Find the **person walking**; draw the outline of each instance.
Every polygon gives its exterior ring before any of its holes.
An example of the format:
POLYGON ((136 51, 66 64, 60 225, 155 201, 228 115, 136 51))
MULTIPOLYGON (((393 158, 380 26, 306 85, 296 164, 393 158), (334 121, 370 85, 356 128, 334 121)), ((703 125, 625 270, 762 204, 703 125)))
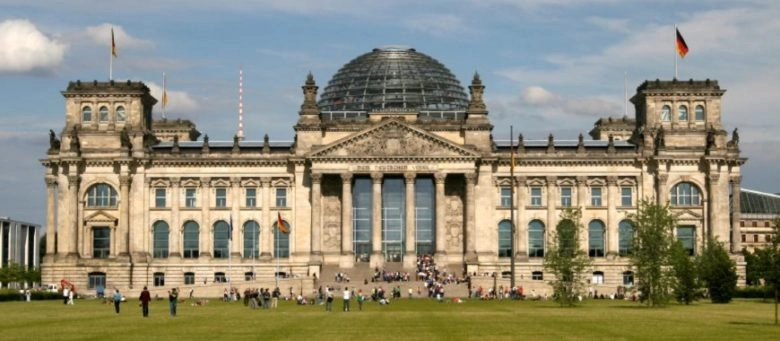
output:
POLYGON ((73 302, 74 296, 74 292, 75 290, 73 286, 72 285, 68 294, 68 305, 74 305, 74 300, 73 302))
POLYGON ((351 293, 348 288, 348 287, 345 287, 343 291, 343 311, 348 313, 350 306, 351 293))
POLYGON ((363 294, 362 289, 359 289, 356 299, 358 303, 359 309, 359 311, 362 311, 363 303, 365 299, 365 297, 363 294))
POLYGON ((149 302, 151 301, 151 297, 149 292, 146 286, 144 286, 143 290, 140 295, 139 300, 140 300, 142 309, 143 317, 148 317, 149 311, 149 302))
POLYGON ((333 299, 333 295, 332 291, 330 287, 327 287, 326 290, 326 311, 332 311, 333 299))
POLYGON ((119 314, 120 312, 120 305, 122 297, 118 289, 116 289, 114 294, 113 297, 113 301, 115 309, 116 314, 119 314))
POLYGON ((175 318, 177 311, 178 295, 178 291, 175 287, 173 289, 169 291, 169 305, 170 315, 175 318))
POLYGON ((69 287, 65 286, 63 286, 62 294, 63 298, 63 304, 67 304, 68 303, 70 290, 69 287))

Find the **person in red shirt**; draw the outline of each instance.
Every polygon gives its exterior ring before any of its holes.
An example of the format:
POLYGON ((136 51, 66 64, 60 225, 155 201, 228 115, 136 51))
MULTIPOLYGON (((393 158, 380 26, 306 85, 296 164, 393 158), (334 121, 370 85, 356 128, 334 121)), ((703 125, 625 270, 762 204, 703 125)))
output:
POLYGON ((150 300, 151 302, 151 297, 149 291, 148 291, 146 286, 144 286, 143 290, 140 295, 139 300, 140 300, 143 314, 143 317, 148 317, 149 310, 148 307, 150 300))

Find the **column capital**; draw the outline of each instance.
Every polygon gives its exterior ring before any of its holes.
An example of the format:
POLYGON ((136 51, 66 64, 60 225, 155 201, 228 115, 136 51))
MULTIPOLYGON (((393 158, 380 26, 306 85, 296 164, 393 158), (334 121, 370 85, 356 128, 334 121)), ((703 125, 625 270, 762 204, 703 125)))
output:
POLYGON ((582 185, 586 184, 588 177, 586 176, 576 176, 576 182, 578 185, 582 185))
POLYGON ((464 173, 464 176, 467 184, 472 185, 476 184, 477 180, 477 174, 472 172, 473 173, 464 173))
POLYGON ((120 175, 119 178, 120 186, 129 186, 132 181, 132 177, 128 175, 120 175))
POLYGON ((384 173, 374 172, 370 174, 370 175, 374 184, 381 183, 383 178, 384 173))
POLYGON ((659 182, 664 184, 667 182, 668 178, 668 174, 664 173, 660 173, 656 175, 656 176, 659 182))
POLYGON ((712 182, 717 182, 720 178, 720 173, 711 173, 709 174, 708 175, 708 179, 712 182))
POLYGON ((516 185, 519 186, 524 186, 526 185, 527 177, 525 176, 515 176, 516 185))
POLYGON ((231 185, 235 186, 240 185, 241 178, 239 177, 231 177, 230 179, 231 185))
POLYGON ((343 183, 350 183, 352 180, 354 175, 350 172, 343 172, 345 173, 341 173, 340 176, 342 180, 343 183))
POLYGON ((78 175, 68 175, 67 177, 69 186, 74 186, 78 185, 80 178, 80 176, 78 175))
POLYGON ((180 178, 178 177, 173 177, 169 178, 171 186, 172 187, 177 188, 175 187, 179 187, 180 183, 180 178))
POLYGON ((45 178, 45 182, 48 188, 49 187, 53 187, 57 185, 57 182, 56 177, 52 176, 48 176, 45 178))
POLYGON ((209 187, 210 185, 211 178, 209 177, 200 177, 201 185, 203 187, 209 187))
POLYGON ((434 174, 435 181, 438 185, 439 183, 443 184, 445 181, 447 174, 439 172, 434 174))
POLYGON ((263 187, 269 187, 271 182, 271 178, 269 177, 262 177, 261 179, 260 177, 260 182, 263 187))
POLYGON ((609 186, 613 186, 617 184, 618 178, 617 176, 608 176, 607 179, 607 183, 609 186))
POLYGON ((733 184, 738 186, 741 184, 742 176, 740 175, 733 175, 729 177, 729 181, 733 184))
POLYGON ((557 181, 557 176, 547 176, 545 177, 547 184, 548 185, 555 184, 557 181))
POLYGON ((315 184, 320 184, 322 179, 323 174, 321 173, 311 173, 310 175, 312 183, 315 184))
POLYGON ((416 173, 408 172, 404 174, 405 183, 414 183, 414 182, 416 178, 416 173))

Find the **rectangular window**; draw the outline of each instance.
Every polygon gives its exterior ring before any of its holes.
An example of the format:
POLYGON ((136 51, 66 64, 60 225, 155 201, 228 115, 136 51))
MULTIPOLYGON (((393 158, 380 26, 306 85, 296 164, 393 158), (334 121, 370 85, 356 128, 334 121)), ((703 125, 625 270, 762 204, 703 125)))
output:
POLYGON ((162 188, 159 188, 155 189, 155 207, 158 208, 162 208, 166 207, 166 189, 162 188))
POLYGON ((90 273, 88 276, 88 289, 95 289, 100 287, 105 288, 106 284, 106 277, 105 273, 96 272, 94 273, 90 273))
POLYGON ((287 189, 285 188, 276 188, 276 207, 287 207, 287 189))
POLYGON ((214 283, 227 283, 227 280, 224 272, 215 272, 214 275, 214 283))
POLYGON ((682 242, 683 246, 688 252, 689 255, 694 255, 695 231, 695 226, 678 226, 677 231, 677 239, 682 242))
POLYGON ((542 188, 540 187, 531 187, 530 205, 536 207, 542 206, 542 188))
POLYGON ((254 188, 246 188, 245 191, 245 207, 256 207, 256 201, 257 203, 256 196, 256 189, 254 188))
POLYGON ((254 272, 245 272, 244 277, 245 275, 245 281, 251 281, 255 279, 255 275, 254 272))
POLYGON ((227 193, 227 189, 225 188, 216 188, 215 193, 215 207, 222 208, 226 207, 227 205, 226 201, 227 193))
POLYGON ((93 230, 93 258, 108 258, 110 251, 110 229, 107 227, 94 227, 93 230))
POLYGON ((539 280, 539 281, 543 280, 543 272, 539 271, 536 271, 532 272, 532 280, 539 280))
POLYGON ((165 286, 165 277, 164 273, 159 272, 155 272, 153 276, 154 286, 156 287, 160 287, 165 286))
POLYGON ((621 206, 626 207, 628 207, 633 206, 632 193, 632 188, 630 187, 621 187, 621 206))
POLYGON ((509 187, 501 187, 500 190, 500 206, 503 207, 507 207, 505 208, 511 207, 511 188, 509 187))
POLYGON ((627 271, 623 273, 623 284, 626 286, 632 286, 634 283, 634 277, 633 272, 627 271))
POLYGON ((595 188, 591 188, 591 206, 593 206, 597 207, 602 206, 602 188, 598 187, 593 187, 595 188))
POLYGON ((185 206, 189 208, 193 208, 196 207, 196 189, 194 188, 189 188, 185 189, 185 206))
POLYGON ((572 203, 572 188, 570 187, 562 187, 561 190, 561 199, 560 203, 562 207, 571 207, 572 203))
POLYGON ((185 274, 184 272, 184 284, 187 285, 193 285, 195 282, 195 277, 194 273, 190 272, 186 272, 185 274))

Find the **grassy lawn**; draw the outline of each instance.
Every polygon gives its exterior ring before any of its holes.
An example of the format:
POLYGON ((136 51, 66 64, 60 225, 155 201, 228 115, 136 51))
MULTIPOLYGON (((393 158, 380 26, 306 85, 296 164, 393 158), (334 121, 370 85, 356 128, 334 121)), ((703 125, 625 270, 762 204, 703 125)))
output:
POLYGON ((240 302, 226 303, 213 300, 206 306, 195 306, 181 302, 177 318, 168 317, 167 301, 155 301, 150 308, 150 317, 143 318, 136 299, 122 304, 121 313, 115 315, 112 305, 105 305, 95 300, 77 300, 74 306, 63 305, 61 301, 7 302, 0 303, 0 328, 3 340, 123 340, 215 340, 254 339, 366 340, 379 339, 424 340, 508 340, 527 339, 678 340, 780 340, 780 327, 774 325, 773 304, 756 300, 739 300, 722 306, 703 302, 686 307, 674 303, 664 308, 650 309, 631 302, 600 300, 586 302, 577 308, 561 308, 552 302, 510 301, 465 301, 461 303, 439 303, 425 299, 397 300, 387 307, 366 301, 363 311, 357 311, 357 303, 353 300, 351 313, 341 312, 341 301, 336 299, 333 312, 326 312, 323 306, 298 306, 282 300, 277 310, 250 310, 240 302))

